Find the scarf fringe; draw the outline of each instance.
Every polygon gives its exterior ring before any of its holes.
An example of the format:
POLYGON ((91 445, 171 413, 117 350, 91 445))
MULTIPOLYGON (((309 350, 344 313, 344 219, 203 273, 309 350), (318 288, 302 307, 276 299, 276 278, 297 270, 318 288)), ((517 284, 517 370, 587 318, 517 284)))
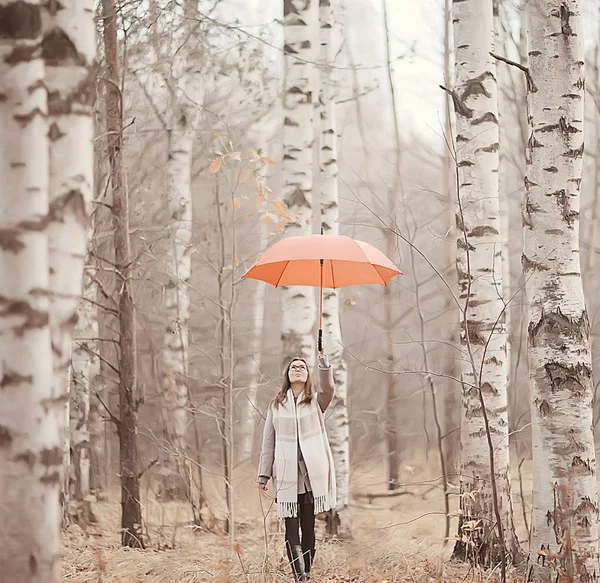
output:
POLYGON ((277 505, 277 513, 279 517, 283 518, 294 517, 298 516, 298 502, 287 502, 278 500, 277 505))
MULTIPOLYGON (((316 515, 330 510, 336 507, 336 492, 333 491, 326 494, 314 498, 314 514, 316 515)), ((292 518, 298 516, 298 502, 293 502, 277 501, 277 513, 280 518, 292 518)))

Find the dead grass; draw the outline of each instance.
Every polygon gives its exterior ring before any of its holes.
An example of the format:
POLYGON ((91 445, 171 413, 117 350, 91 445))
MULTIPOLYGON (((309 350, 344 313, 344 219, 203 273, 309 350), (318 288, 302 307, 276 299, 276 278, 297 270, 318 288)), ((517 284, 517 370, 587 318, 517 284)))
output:
MULTIPOLYGON (((233 547, 225 537, 193 530, 189 524, 189 512, 184 504, 158 502, 148 486, 144 493, 144 518, 149 537, 148 549, 142 551, 121 548, 119 542, 119 509, 118 489, 111 493, 109 499, 98 503, 95 508, 100 522, 86 532, 75 526, 68 529, 63 536, 63 581, 77 583, 197 583, 202 582, 291 583, 287 561, 283 553, 283 535, 272 511, 265 519, 253 478, 254 468, 240 468, 235 475, 238 534, 233 547)), ((312 581, 327 583, 356 582, 389 583, 478 582, 497 581, 497 573, 474 571, 466 565, 450 562, 452 540, 445 548, 442 544, 444 522, 442 493, 440 489, 431 490, 431 482, 410 487, 411 494, 388 499, 377 499, 371 505, 363 500, 353 500, 351 508, 354 541, 324 541, 322 523, 318 524, 318 548, 312 581)), ((353 473, 353 492, 386 492, 382 473, 368 468, 353 473)), ((405 482, 427 482, 434 478, 423 464, 404 476, 405 482)), ((218 487, 213 485, 214 507, 219 512, 217 503, 218 487)), ((520 580, 519 573, 510 572, 509 582, 520 580)), ((520 514, 515 500, 515 517, 519 523, 520 514)), ((263 497, 262 506, 268 508, 270 500, 263 497)), ((452 537, 457 527, 454 520, 451 532, 452 537)))

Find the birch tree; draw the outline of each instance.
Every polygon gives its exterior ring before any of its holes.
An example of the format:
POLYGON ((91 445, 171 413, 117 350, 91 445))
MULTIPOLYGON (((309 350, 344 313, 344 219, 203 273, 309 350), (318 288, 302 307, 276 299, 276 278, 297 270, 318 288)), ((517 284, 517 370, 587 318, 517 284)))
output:
POLYGON ((592 420, 592 371, 589 321, 584 299, 580 268, 579 242, 580 198, 584 144, 584 69, 583 32, 579 2, 575 0, 550 0, 546 2, 532 1, 527 3, 527 22, 529 57, 528 90, 529 135, 526 158, 523 267, 529 304, 528 355, 532 404, 533 480, 533 510, 527 582, 588 582, 600 579, 598 559, 598 496, 592 420))
POLYGON ((197 18, 197 0, 187 0, 177 14, 172 54, 173 60, 170 70, 173 77, 170 108, 167 119, 168 150, 166 168, 166 194, 169 224, 167 244, 166 269, 168 278, 164 291, 164 302, 167 315, 167 323, 163 340, 162 396, 166 411, 169 437, 175 456, 180 485, 173 493, 180 493, 186 480, 183 458, 187 449, 186 431, 189 423, 188 406, 188 364, 190 301, 189 281, 191 274, 192 214, 192 169, 194 140, 200 119, 200 110, 204 97, 204 88, 201 77, 202 59, 200 24, 197 18))
MULTIPOLYGON (((95 96, 93 70, 96 50, 94 8, 93 0, 68 0, 61 4, 47 3, 42 13, 43 39, 43 55, 45 62, 45 83, 48 90, 49 186, 49 224, 50 322, 54 360, 53 384, 55 393, 66 395, 63 399, 69 412, 67 392, 72 335, 76 321, 87 242, 87 226, 92 194, 93 172, 93 131, 92 108, 95 96)), ((68 465, 63 468, 66 476, 63 482, 63 515, 68 514, 68 465)), ((68 413, 63 431, 67 461, 69 449, 68 413)))
POLYGON ((54 392, 52 382, 52 357, 49 325, 48 212, 48 154, 47 95, 44 83, 44 64, 42 58, 41 2, 3 1, 0 5, 2 32, 0 36, 0 189, 0 385, 0 546, 0 569, 6 582, 59 583, 60 501, 62 402, 54 392))
MULTIPOLYGON (((395 490, 399 488, 399 469, 400 463, 398 450, 396 397, 395 350, 393 333, 397 322, 392 287, 388 285, 384 289, 385 324, 387 379, 385 406, 385 433, 388 467, 388 490, 395 490)), ((388 190, 388 210, 392 228, 385 229, 386 253, 388 257, 392 257, 396 242, 396 237, 392 229, 395 225, 398 206, 398 202, 403 199, 401 179, 402 150, 394 80, 393 73, 390 37, 388 22, 387 0, 382 0, 383 9, 386 58, 386 70, 390 92, 393 121, 395 154, 394 177, 393 187, 388 190)))
POLYGON ((492 1, 468 1, 453 2, 453 15, 456 81, 453 97, 456 116, 456 148, 459 173, 457 221, 457 264, 461 304, 460 321, 461 329, 463 397, 461 433, 461 512, 455 556, 470 558, 483 565, 494 565, 504 558, 506 550, 516 556, 520 553, 514 531, 510 487, 509 448, 507 410, 507 336, 503 299, 498 188, 498 112, 495 62, 489 53, 494 49, 494 34, 492 1))
POLYGON ((139 403, 136 397, 136 377, 137 371, 135 325, 135 312, 132 295, 132 263, 129 233, 129 203, 123 165, 123 115, 120 96, 120 64, 117 31, 117 16, 114 0, 102 0, 103 36, 107 71, 106 110, 108 152, 112 193, 111 211, 114 235, 115 269, 117 275, 115 300, 118 304, 119 356, 119 417, 113 416, 113 420, 116 424, 119 441, 121 492, 121 541, 123 546, 144 547, 140 497, 140 475, 137 442, 138 426, 137 411, 139 403))
MULTIPOLYGON (((340 36, 339 9, 336 0, 320 0, 319 6, 320 30, 320 94, 319 98, 320 124, 320 140, 319 151, 321 198, 320 196, 321 224, 325 234, 339 235, 338 141, 336 118, 337 81, 334 66, 340 36)), ((343 357, 339 290, 324 289, 323 301, 323 320, 324 338, 332 364, 335 387, 335 394, 327 424, 327 429, 335 467, 337 484, 337 501, 335 509, 331 511, 328 521, 330 535, 351 538, 350 516, 348 511, 350 474, 349 423, 347 401, 348 379, 347 365, 343 357)))
MULTIPOLYGON (((97 292, 95 280, 88 273, 84 273, 82 288, 82 299, 78 313, 78 320, 75 328, 73 345, 71 355, 70 412, 70 445, 71 455, 70 494, 73 499, 81 502, 88 496, 92 487, 92 447, 90 427, 98 433, 98 430, 93 427, 95 413, 91 413, 92 419, 90 423, 90 413, 92 409, 92 401, 97 400, 94 393, 99 389, 100 365, 98 350, 99 327, 96 310, 97 292)), ((87 271, 94 272, 93 267, 88 266, 87 271)))
MULTIPOLYGON (((282 194, 291 219, 286 226, 286 234, 290 236, 307 235, 312 233, 313 213, 313 194, 312 165, 314 138, 313 117, 314 105, 313 101, 315 44, 317 39, 318 21, 318 2, 309 0, 284 0, 284 29, 285 77, 282 178, 282 194)), ((305 357, 309 363, 314 364, 315 353, 314 327, 316 319, 316 304, 313 289, 303 286, 289 286, 282 290, 282 357, 285 362, 295 356, 305 357)))

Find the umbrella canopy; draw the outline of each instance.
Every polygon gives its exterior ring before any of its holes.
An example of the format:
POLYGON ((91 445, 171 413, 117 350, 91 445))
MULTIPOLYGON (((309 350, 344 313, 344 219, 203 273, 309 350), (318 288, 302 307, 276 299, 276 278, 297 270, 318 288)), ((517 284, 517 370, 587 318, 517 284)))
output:
POLYGON ((311 235, 307 236, 285 238, 275 244, 260 257, 243 277, 261 280, 276 286, 288 286, 297 285, 332 288, 336 289, 352 285, 373 284, 386 284, 392 277, 402 273, 386 256, 370 244, 344 236, 311 235))

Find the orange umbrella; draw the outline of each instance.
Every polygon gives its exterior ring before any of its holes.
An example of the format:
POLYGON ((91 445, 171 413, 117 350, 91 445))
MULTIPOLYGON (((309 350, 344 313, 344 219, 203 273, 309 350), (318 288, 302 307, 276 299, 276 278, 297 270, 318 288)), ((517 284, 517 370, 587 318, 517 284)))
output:
POLYGON ((319 351, 322 347, 322 315, 323 287, 336 289, 347 286, 365 284, 386 284, 392 277, 402 273, 386 256, 370 244, 344 236, 327 236, 315 235, 285 238, 275 244, 259 257, 243 277, 264 281, 277 287, 298 285, 320 287, 319 351))

